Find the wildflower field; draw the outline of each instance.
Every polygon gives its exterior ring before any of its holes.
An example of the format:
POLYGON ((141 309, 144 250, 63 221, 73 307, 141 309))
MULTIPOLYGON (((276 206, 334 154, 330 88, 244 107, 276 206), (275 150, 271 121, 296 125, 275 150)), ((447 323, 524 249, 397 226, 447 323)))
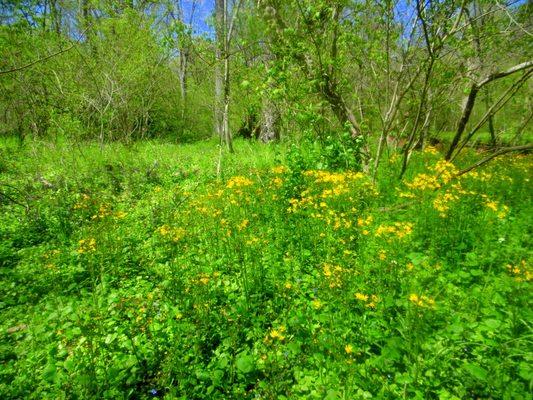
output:
POLYGON ((414 153, 406 177, 398 181, 400 159, 393 154, 383 164, 376 182, 364 173, 335 165, 317 156, 311 146, 265 145, 236 141, 236 154, 220 156, 213 142, 179 146, 155 142, 107 146, 28 142, 23 146, 5 140, 0 145, 0 393, 1 399, 146 399, 531 399, 533 387, 532 305, 531 288, 532 156, 508 154, 458 177, 459 171, 481 157, 471 149, 453 164, 444 161, 441 152, 431 147, 414 153))

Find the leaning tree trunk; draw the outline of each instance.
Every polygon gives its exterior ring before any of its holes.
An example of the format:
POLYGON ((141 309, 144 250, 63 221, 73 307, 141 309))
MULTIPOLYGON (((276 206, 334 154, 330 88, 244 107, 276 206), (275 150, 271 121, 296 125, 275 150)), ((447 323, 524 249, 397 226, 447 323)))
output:
POLYGON ((495 80, 500 79, 515 73, 533 68, 533 61, 527 61, 512 67, 504 71, 500 71, 490 74, 478 83, 476 82, 472 83, 468 95, 464 100, 462 111, 455 135, 445 157, 446 161, 450 161, 462 137, 473 110, 478 92, 487 84, 495 80))

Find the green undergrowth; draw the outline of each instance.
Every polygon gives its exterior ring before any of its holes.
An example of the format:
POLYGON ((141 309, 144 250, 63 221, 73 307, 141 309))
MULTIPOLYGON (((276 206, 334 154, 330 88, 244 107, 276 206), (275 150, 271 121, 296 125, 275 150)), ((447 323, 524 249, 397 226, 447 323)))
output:
POLYGON ((480 156, 469 152, 455 165, 443 162, 441 153, 432 148, 414 154, 404 182, 397 181, 401 159, 394 154, 385 162, 375 184, 363 173, 345 168, 312 146, 264 145, 237 140, 235 155, 221 154, 214 141, 180 145, 157 142, 106 145, 36 142, 17 143, 5 141, 0 144, 0 394, 3 399, 31 398, 302 399, 457 399, 476 398, 531 399, 533 383, 531 332, 531 157, 526 155, 506 156, 456 179, 456 172, 480 156))

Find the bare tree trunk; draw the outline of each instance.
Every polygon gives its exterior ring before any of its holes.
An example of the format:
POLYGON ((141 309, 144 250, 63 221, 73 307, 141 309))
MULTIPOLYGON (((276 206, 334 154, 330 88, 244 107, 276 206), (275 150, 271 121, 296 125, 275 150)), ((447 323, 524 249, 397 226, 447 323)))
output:
POLYGON ((414 124, 411 133, 407 142, 404 147, 403 152, 403 156, 402 165, 399 177, 401 180, 406 171, 418 128, 426 101, 431 77, 435 60, 433 54, 430 54, 430 58, 428 66, 426 72, 422 92, 420 97, 420 101, 418 106, 414 124))
POLYGON ((279 131, 279 124, 280 114, 276 106, 275 102, 271 99, 269 97, 265 96, 262 103, 261 116, 260 139, 266 143, 276 140, 278 140, 280 136, 279 131))
MULTIPOLYGON (((262 100, 260 128, 260 132, 259 137, 262 142, 267 143, 271 141, 278 140, 280 136, 279 127, 280 114, 275 102, 270 96, 269 94, 265 94, 262 100)), ((268 47, 265 50, 265 55, 263 59, 267 72, 271 63, 275 57, 268 47)), ((273 89, 274 84, 271 82, 269 89, 273 89)))
POLYGON ((233 145, 232 136, 229 125, 229 116, 230 88, 230 84, 229 80, 230 76, 228 51, 227 44, 227 40, 226 43, 225 52, 226 56, 224 60, 224 81, 223 104, 224 104, 222 117, 223 125, 223 135, 224 141, 228 149, 231 153, 234 152, 233 145))
POLYGON ((217 63, 215 89, 215 117, 217 132, 229 151, 233 152, 232 136, 230 131, 229 122, 230 86, 230 76, 229 51, 231 39, 235 21, 241 4, 240 0, 233 4, 232 15, 228 20, 228 7, 227 0, 216 0, 215 5, 217 36, 217 63))
POLYGON ((182 107, 181 114, 181 118, 183 119, 185 115, 187 106, 187 79, 188 59, 188 55, 183 49, 180 58, 180 69, 179 73, 180 89, 182 107))
POLYGON ((214 108, 215 130, 218 137, 223 141, 223 118, 224 98, 223 85, 224 87, 223 62, 224 43, 225 5, 225 0, 215 0, 215 17, 216 21, 215 25, 216 35, 216 54, 215 77, 215 101, 214 108))

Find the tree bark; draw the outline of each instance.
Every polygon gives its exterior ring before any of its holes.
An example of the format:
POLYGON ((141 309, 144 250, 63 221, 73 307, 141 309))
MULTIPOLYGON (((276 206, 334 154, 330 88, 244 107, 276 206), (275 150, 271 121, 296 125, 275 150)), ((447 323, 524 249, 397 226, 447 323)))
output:
POLYGON ((493 81, 510 75, 520 71, 528 69, 533 67, 533 61, 528 61, 514 66, 504 71, 500 71, 490 74, 478 83, 474 82, 471 86, 467 97, 465 100, 460 119, 458 124, 456 133, 445 157, 448 162, 451 158, 463 134, 472 112, 478 92, 483 86, 493 81))
MULTIPOLYGON (((260 130, 259 137, 262 142, 267 143, 275 140, 279 140, 280 136, 279 127, 280 113, 275 102, 272 98, 270 93, 268 93, 263 96, 261 109, 260 130)), ((265 54, 263 59, 267 72, 275 57, 268 47, 265 50, 265 54)), ((274 83, 269 83, 269 92, 274 89, 274 83)))
POLYGON ((215 16, 216 46, 215 55, 216 59, 215 72, 215 100, 214 109, 215 131, 218 137, 222 140, 223 138, 223 111, 224 103, 223 82, 224 78, 223 71, 224 36, 225 14, 225 0, 215 0, 215 16))

